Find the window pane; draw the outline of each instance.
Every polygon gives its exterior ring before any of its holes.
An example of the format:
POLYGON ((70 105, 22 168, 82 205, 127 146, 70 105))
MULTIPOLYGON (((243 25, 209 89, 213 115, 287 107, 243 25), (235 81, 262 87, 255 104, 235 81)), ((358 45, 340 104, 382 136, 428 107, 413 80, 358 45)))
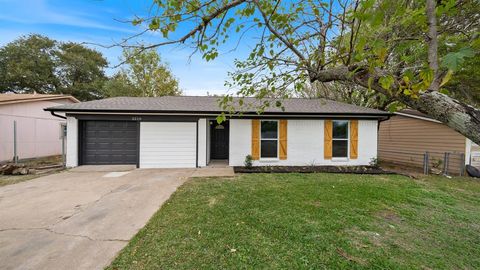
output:
POLYGON ((277 141, 275 140, 261 140, 261 157, 264 158, 277 158, 277 141))
POLYGON ((261 138, 277 138, 277 121, 261 121, 261 138))
POLYGON ((333 140, 332 143, 333 143, 332 156, 335 157, 344 157, 342 158, 348 157, 348 140, 333 140))
POLYGON ((347 138, 348 136, 348 121, 333 121, 333 138, 347 138))

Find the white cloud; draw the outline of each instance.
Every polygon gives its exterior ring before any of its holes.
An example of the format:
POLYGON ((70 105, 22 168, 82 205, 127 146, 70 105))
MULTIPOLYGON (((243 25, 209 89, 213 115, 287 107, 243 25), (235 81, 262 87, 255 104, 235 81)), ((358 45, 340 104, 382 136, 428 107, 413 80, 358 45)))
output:
POLYGON ((138 32, 131 28, 126 24, 122 27, 120 22, 115 22, 119 26, 109 25, 101 22, 86 18, 87 13, 83 14, 73 10, 55 10, 55 8, 50 6, 45 0, 29 0, 27 1, 3 1, 2 6, 4 10, 0 16, 0 20, 3 20, 16 23, 29 24, 51 24, 62 25, 86 28, 106 30, 128 33, 134 33, 138 32))

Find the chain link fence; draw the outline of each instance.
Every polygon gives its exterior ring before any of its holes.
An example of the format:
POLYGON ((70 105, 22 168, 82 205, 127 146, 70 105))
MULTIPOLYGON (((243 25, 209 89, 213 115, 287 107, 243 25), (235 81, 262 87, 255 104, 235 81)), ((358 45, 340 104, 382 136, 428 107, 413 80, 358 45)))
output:
POLYGON ((430 174, 463 176, 465 172, 465 157, 464 153, 452 152, 441 152, 429 151, 420 153, 401 151, 382 150, 383 154, 387 155, 391 158, 386 158, 381 155, 379 157, 379 161, 384 164, 389 164, 404 167, 418 172, 422 172, 427 175, 430 174), (392 156, 398 157, 393 161, 392 156))

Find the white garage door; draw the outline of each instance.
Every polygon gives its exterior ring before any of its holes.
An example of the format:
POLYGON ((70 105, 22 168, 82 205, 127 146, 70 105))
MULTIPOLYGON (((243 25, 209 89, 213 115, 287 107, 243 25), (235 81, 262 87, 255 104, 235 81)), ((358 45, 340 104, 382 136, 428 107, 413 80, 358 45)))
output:
POLYGON ((196 124, 191 122, 140 122, 140 168, 177 168, 196 167, 196 124))

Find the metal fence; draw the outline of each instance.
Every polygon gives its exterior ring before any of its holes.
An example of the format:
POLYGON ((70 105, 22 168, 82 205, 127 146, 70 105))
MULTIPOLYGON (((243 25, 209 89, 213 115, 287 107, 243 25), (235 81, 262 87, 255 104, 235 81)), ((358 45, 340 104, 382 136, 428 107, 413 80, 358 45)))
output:
POLYGON ((463 176, 465 171, 465 157, 464 153, 452 152, 441 152, 429 151, 421 153, 417 152, 397 151, 384 150, 380 151, 379 160, 381 162, 398 166, 403 166, 423 173, 427 175, 429 174, 448 175, 456 175, 463 176))

